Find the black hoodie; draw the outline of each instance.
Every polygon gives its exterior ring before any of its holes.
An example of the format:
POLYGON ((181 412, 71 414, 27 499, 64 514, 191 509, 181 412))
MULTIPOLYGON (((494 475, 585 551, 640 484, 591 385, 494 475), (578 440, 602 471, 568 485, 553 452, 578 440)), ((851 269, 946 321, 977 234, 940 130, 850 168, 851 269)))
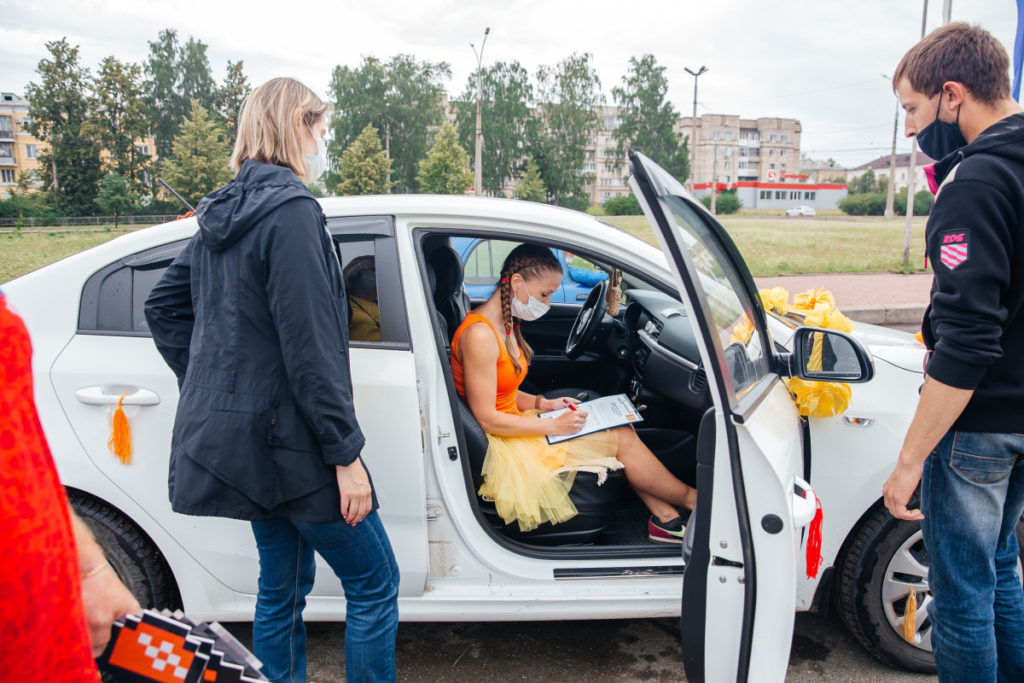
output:
POLYGON ((355 418, 348 355, 348 314, 340 267, 318 203, 291 169, 247 160, 234 181, 204 198, 197 208, 199 232, 167 270, 146 301, 146 314, 157 348, 178 377, 181 391, 173 432, 169 485, 172 508, 181 513, 252 519, 283 517, 308 521, 332 521, 342 517, 334 465, 348 465, 358 457, 365 441, 355 418))
POLYGON ((976 392, 952 428, 960 431, 1018 433, 1024 430, 1024 236, 1024 112, 1004 118, 984 131, 970 144, 936 162, 936 179, 941 185, 926 227, 927 254, 934 272, 931 300, 922 325, 926 345, 932 352, 926 373, 944 384, 976 392))

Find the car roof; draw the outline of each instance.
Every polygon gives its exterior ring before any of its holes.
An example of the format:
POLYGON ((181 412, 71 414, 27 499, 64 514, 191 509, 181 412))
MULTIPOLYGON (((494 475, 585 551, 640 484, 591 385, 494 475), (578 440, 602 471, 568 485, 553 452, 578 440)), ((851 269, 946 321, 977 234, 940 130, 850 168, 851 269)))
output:
MULTIPOLYGON (((516 223, 523 226, 522 237, 538 236, 538 231, 527 229, 527 224, 557 228, 558 237, 598 250, 609 249, 631 252, 660 264, 666 262, 660 250, 620 229, 582 212, 541 203, 499 198, 443 195, 381 195, 329 197, 318 200, 328 218, 376 215, 389 215, 409 218, 414 223, 431 223, 448 217, 460 225, 482 224, 513 235, 517 234, 516 223)), ((195 217, 191 217, 133 232, 106 243, 113 249, 131 248, 141 250, 177 239, 188 239, 198 228, 195 217)))

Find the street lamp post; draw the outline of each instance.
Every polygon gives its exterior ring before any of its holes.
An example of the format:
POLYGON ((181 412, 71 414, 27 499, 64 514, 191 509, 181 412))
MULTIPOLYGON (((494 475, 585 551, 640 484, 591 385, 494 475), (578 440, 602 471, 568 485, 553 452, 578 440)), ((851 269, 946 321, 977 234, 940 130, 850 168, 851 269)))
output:
POLYGON ((694 91, 692 121, 692 132, 690 148, 691 154, 690 183, 690 193, 694 194, 694 178, 696 170, 697 150, 696 151, 697 123, 697 89, 699 76, 708 71, 707 67, 703 65, 696 71, 692 70, 688 67, 684 67, 685 71, 694 77, 694 91))
POLYGON ((476 49, 475 45, 471 43, 477 62, 477 84, 476 117, 475 151, 474 160, 475 171, 474 182, 474 195, 478 196, 482 195, 482 145, 483 141, 482 126, 482 62, 483 52, 490 29, 486 26, 479 53, 476 49))

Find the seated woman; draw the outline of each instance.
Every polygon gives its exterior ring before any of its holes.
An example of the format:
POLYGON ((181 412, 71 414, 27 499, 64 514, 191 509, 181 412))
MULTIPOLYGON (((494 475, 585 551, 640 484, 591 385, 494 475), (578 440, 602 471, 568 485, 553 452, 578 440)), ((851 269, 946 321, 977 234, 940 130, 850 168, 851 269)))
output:
POLYGON ((544 436, 574 434, 584 425, 586 413, 569 410, 556 419, 538 419, 537 414, 580 402, 572 398, 549 399, 519 391, 533 353, 519 329, 518 320, 534 320, 547 312, 551 295, 561 286, 562 268, 550 249, 524 243, 513 250, 505 260, 496 290, 487 301, 469 313, 454 334, 451 347, 452 373, 458 391, 489 438, 479 494, 495 503, 498 513, 507 524, 517 520, 521 530, 528 531, 547 521, 555 525, 578 514, 568 495, 576 472, 624 468, 627 479, 651 513, 647 530, 653 542, 681 543, 689 513, 696 504, 696 491, 674 477, 642 442, 630 425, 595 433, 550 445, 544 436))
POLYGON ((381 337, 379 308, 377 300, 377 292, 374 256, 365 255, 354 258, 345 268, 343 272, 346 293, 350 307, 350 326, 349 335, 351 341, 380 341, 381 337))

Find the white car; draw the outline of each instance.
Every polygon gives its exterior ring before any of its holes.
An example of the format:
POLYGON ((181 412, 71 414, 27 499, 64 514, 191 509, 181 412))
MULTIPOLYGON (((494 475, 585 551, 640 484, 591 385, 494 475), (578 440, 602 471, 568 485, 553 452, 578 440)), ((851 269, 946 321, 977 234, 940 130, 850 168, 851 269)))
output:
POLYGON ((812 207, 804 205, 798 205, 798 206, 785 210, 785 216, 805 216, 812 217, 816 215, 816 210, 812 207))
MULTIPOLYGON (((828 332, 837 365, 821 376, 860 382, 844 417, 802 422, 781 377, 802 373, 810 332, 790 320, 764 315, 753 281, 726 232, 674 179, 640 154, 632 154, 632 185, 664 247, 661 251, 585 214, 535 203, 467 197, 401 196, 330 198, 321 201, 343 265, 367 256, 375 265, 381 339, 350 344, 357 417, 368 440, 363 455, 375 479, 381 512, 401 569, 400 608, 404 620, 535 620, 681 616, 685 671, 690 680, 783 680, 787 668, 794 612, 837 606, 859 639, 880 659, 915 668, 931 667, 928 621, 918 609, 919 642, 908 646, 897 633, 910 586, 927 605, 926 563, 918 525, 891 520, 879 495, 915 406, 923 349, 908 335, 859 325, 858 338, 828 332), (700 502, 687 531, 686 550, 647 542, 644 509, 618 476, 599 487, 583 472, 572 489, 579 517, 526 534, 506 527, 477 495, 482 431, 453 389, 447 343, 466 307, 462 262, 448 244, 452 236, 482 239, 465 264, 465 277, 487 278, 500 263, 500 243, 530 241, 566 250, 606 270, 621 269, 627 305, 614 317, 605 313, 601 284, 584 303, 555 304, 545 317, 522 326, 536 352, 525 389, 552 394, 569 386, 605 394, 624 392, 647 406, 641 436, 672 470, 698 484, 700 502), (807 527, 814 516, 816 493, 824 509, 821 572, 808 578, 804 564, 807 527), (730 339, 744 313, 755 323, 746 344, 730 339)), ((139 230, 4 284, 3 290, 33 335, 36 403, 61 476, 76 510, 93 526, 115 569, 146 606, 181 606, 194 618, 251 621, 257 589, 258 560, 252 535, 246 522, 174 514, 166 490, 169 444, 179 388, 150 339, 142 307, 151 286, 198 229, 194 218, 139 230), (125 466, 107 448, 112 409, 124 392, 133 441, 133 461, 125 466)), ((304 613, 309 620, 342 620, 346 606, 337 580, 322 567, 304 613)))

